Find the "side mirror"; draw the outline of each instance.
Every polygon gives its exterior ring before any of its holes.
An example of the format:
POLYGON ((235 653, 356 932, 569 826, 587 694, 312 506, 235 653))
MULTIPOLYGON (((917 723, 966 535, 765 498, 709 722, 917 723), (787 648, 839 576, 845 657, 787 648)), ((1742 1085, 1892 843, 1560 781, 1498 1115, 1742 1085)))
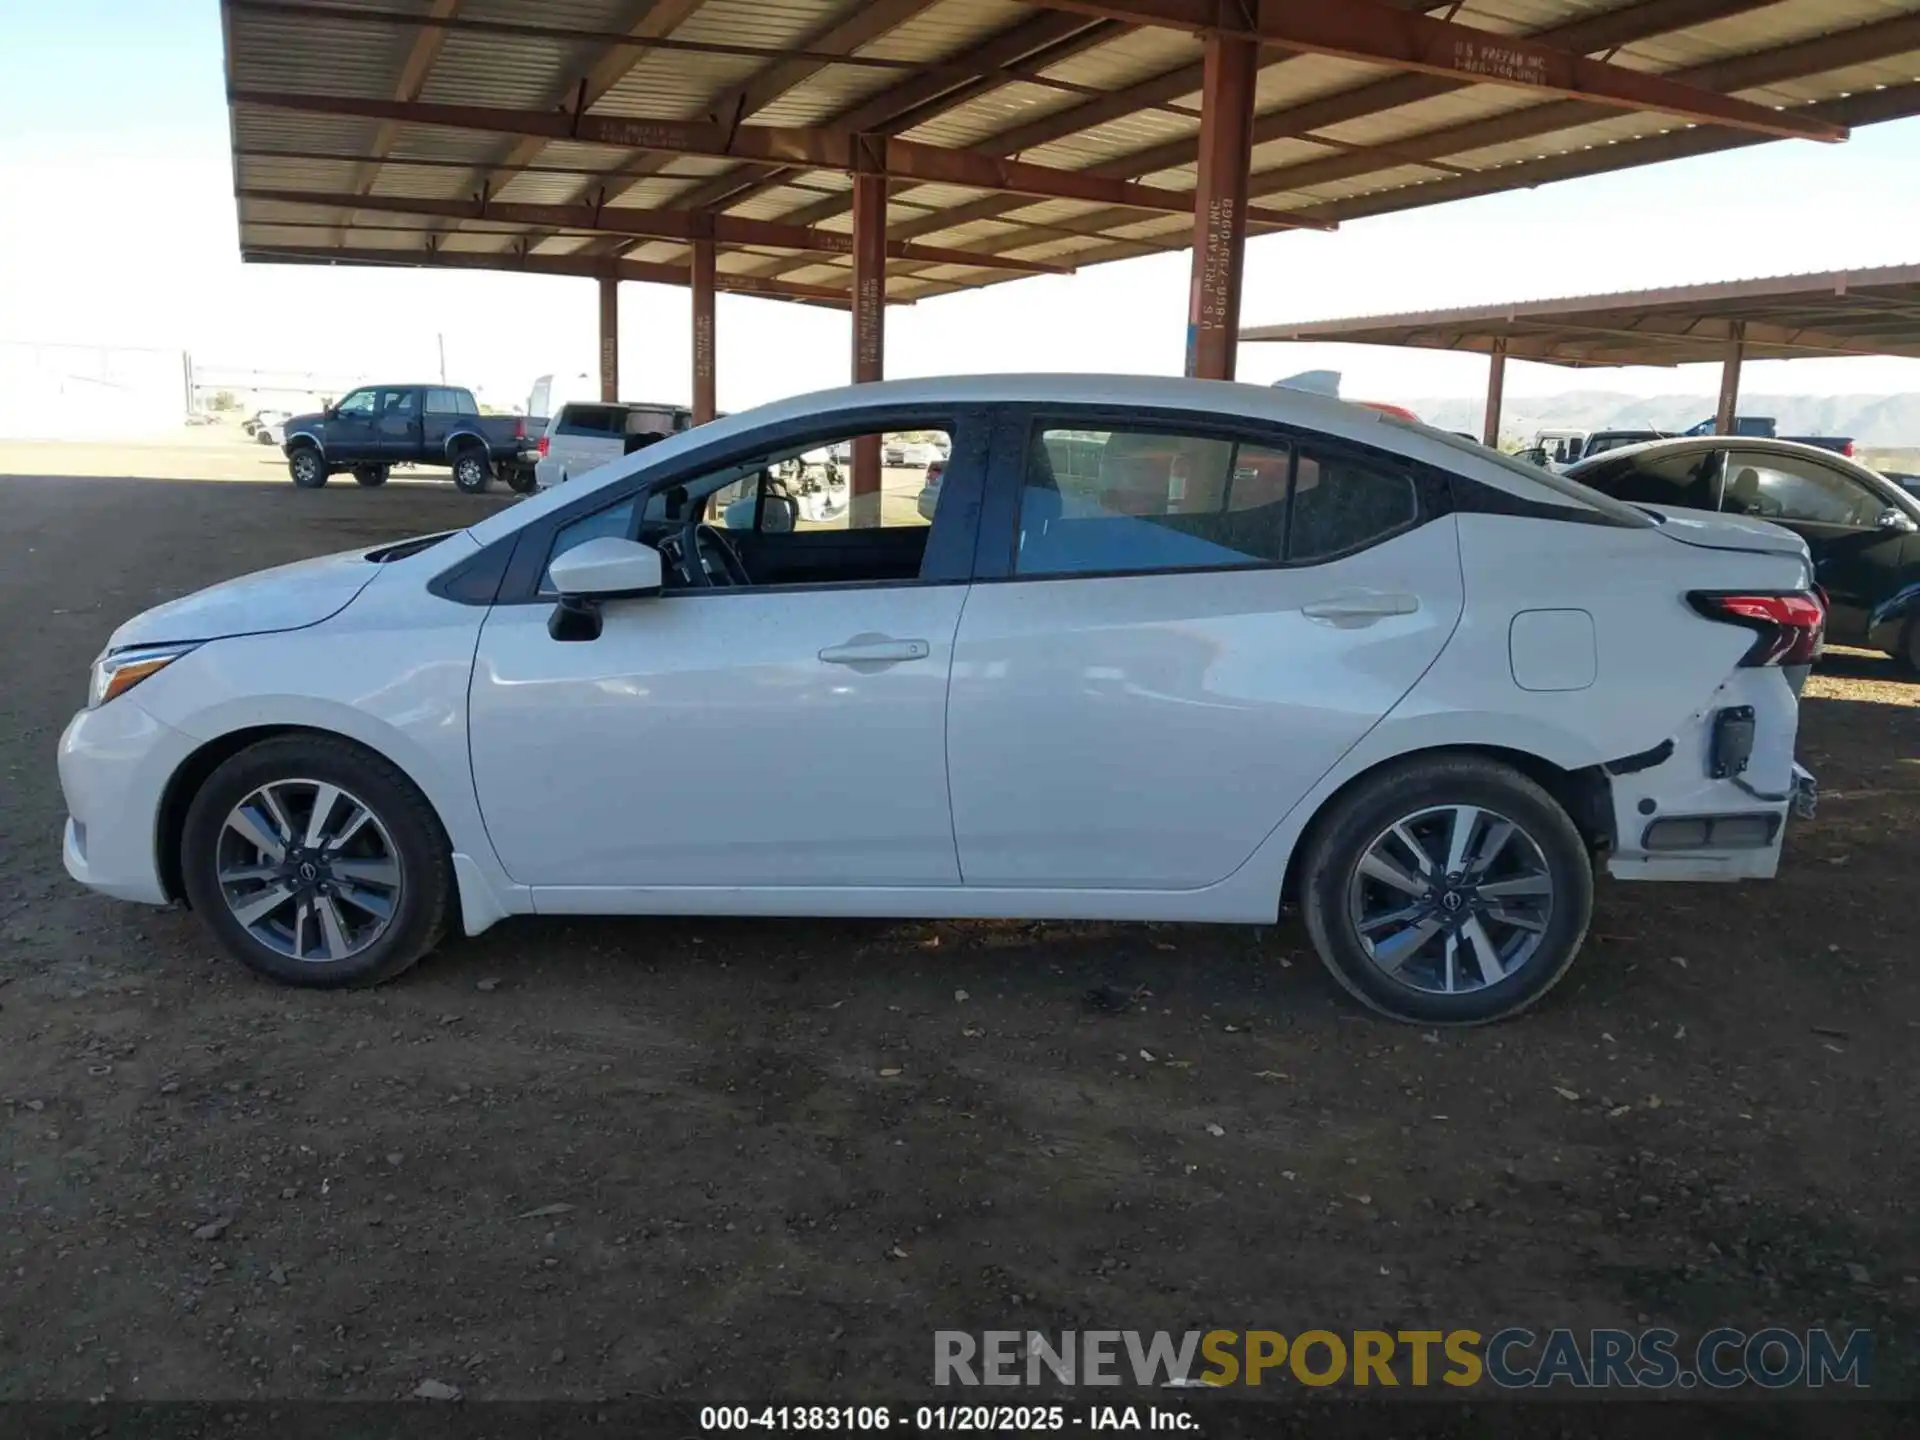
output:
POLYGON ((658 551, 643 543, 614 536, 604 536, 587 541, 564 552, 551 563, 550 574, 554 586, 563 599, 601 600, 658 594, 662 587, 662 562, 658 551))
POLYGON ((573 547, 551 562, 548 573, 561 598, 549 618, 548 631, 553 639, 570 643, 597 640, 603 629, 602 601, 613 599, 659 594, 662 587, 661 555, 650 546, 616 536, 602 536, 573 547))
POLYGON ((1914 533, 1920 526, 1908 515, 1899 509, 1889 508, 1880 513, 1876 522, 1877 528, 1884 532, 1895 533, 1914 533))
POLYGON ((789 533, 794 530, 798 516, 798 504, 793 496, 783 493, 769 493, 763 497, 761 511, 761 533, 789 533))

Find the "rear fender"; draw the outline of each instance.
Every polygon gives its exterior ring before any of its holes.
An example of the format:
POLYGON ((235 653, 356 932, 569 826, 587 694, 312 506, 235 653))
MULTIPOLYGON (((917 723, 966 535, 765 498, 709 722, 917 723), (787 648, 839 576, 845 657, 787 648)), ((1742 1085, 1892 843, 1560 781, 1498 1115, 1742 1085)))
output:
POLYGON ((1920 613, 1920 581, 1907 586, 1871 610, 1868 623, 1868 646, 1897 654, 1903 643, 1907 625, 1920 613))
POLYGON ((444 457, 450 463, 459 451, 470 446, 478 446, 492 458, 492 448, 486 436, 478 431, 470 429, 462 429, 453 432, 446 437, 443 448, 444 457))

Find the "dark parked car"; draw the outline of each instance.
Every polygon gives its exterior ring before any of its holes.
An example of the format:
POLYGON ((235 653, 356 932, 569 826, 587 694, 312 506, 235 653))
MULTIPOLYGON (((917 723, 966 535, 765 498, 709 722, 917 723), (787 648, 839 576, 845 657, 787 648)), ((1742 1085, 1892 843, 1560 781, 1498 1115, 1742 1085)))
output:
POLYGON ((1572 467, 1566 475, 1618 500, 1637 505, 1711 511, 1760 518, 1787 528, 1806 540, 1814 563, 1815 579, 1829 601, 1828 639, 1883 650, 1920 671, 1920 497, 1869 469, 1821 448, 1789 441, 1731 435, 1658 441, 1605 454, 1572 467))
POLYGON ((443 466, 451 469, 455 485, 466 493, 481 493, 497 474, 517 493, 533 489, 537 438, 545 425, 522 416, 483 416, 470 390, 444 385, 373 385, 357 388, 324 411, 292 418, 285 425, 284 449, 293 483, 303 488, 318 488, 334 473, 350 472, 365 487, 384 484, 394 463, 443 466))

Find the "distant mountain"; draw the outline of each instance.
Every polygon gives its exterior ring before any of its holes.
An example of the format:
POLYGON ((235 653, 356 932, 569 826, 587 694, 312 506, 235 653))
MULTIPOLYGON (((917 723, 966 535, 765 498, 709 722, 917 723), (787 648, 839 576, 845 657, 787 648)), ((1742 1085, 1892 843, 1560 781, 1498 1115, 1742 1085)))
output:
MULTIPOLYGON (((1713 395, 1634 396, 1602 391, 1570 391, 1546 397, 1507 397, 1501 426, 1508 437, 1530 436, 1541 427, 1582 429, 1645 428, 1680 431, 1712 415, 1717 401, 1713 395)), ((1742 415, 1775 417, 1782 434, 1848 435, 1865 445, 1885 447, 1920 447, 1920 394, 1813 396, 1743 395, 1739 408, 1742 415)), ((1485 404, 1478 399, 1430 398, 1402 401, 1428 423, 1445 429, 1478 432, 1485 404)))

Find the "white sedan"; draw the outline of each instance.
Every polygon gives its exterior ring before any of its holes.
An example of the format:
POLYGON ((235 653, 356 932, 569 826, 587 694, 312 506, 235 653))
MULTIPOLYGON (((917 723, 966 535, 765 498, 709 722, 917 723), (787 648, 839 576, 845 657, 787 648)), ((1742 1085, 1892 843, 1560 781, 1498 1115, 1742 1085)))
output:
POLYGON ((121 625, 94 666, 90 699, 60 740, 67 869, 83 883, 131 902, 191 904, 222 950, 279 981, 320 987, 375 982, 410 967, 452 922, 475 934, 511 913, 1083 918, 1266 924, 1293 903, 1335 979, 1376 1010, 1424 1024, 1481 1022, 1521 1010, 1551 987, 1581 948, 1598 867, 1626 880, 1759 880, 1775 873, 1788 813, 1812 791, 1794 756, 1798 701, 1786 674, 1818 645, 1823 616, 1800 539, 1757 520, 1628 506, 1440 432, 1311 394, 1180 380, 1019 375, 874 384, 787 401, 681 434, 456 532, 269 570, 163 605, 121 625), (930 525, 854 501, 837 525, 799 529, 775 478, 785 460, 860 436, 907 429, 952 439, 930 525))

